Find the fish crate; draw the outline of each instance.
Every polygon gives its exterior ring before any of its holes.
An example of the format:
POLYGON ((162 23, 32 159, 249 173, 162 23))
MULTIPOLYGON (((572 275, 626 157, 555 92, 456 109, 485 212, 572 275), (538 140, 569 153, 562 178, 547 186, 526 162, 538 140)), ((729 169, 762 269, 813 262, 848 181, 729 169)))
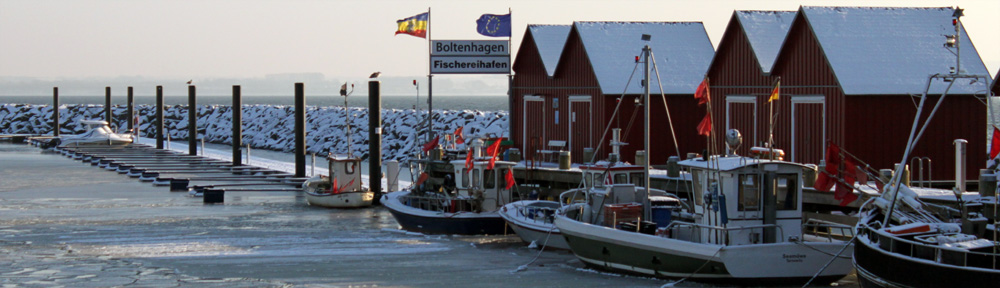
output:
POLYGON ((635 222, 639 220, 642 214, 643 206, 639 203, 623 203, 619 204, 604 204, 604 224, 611 227, 617 227, 619 223, 626 222, 635 222))

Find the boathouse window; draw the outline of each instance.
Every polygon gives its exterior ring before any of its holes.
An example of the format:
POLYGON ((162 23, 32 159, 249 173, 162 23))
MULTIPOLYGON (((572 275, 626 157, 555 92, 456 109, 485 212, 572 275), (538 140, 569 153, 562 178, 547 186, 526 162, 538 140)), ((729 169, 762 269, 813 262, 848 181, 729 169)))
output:
POLYGON ((798 185, 796 181, 798 175, 792 174, 781 174, 776 177, 775 182, 775 187, 776 205, 778 210, 797 210, 798 201, 797 197, 798 191, 798 185))
POLYGON ((492 169, 488 169, 490 170, 484 170, 484 188, 487 189, 492 189, 496 187, 496 170, 492 169))
POLYGON ((741 174, 739 177, 739 185, 738 196, 739 200, 738 205, 738 211, 759 211, 760 207, 759 203, 760 197, 760 191, 758 178, 756 174, 741 174))

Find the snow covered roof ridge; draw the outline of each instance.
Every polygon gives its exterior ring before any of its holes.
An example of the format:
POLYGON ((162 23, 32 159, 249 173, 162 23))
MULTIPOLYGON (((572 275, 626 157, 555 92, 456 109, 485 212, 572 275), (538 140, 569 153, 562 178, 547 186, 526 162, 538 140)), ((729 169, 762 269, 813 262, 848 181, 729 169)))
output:
POLYGON ((531 24, 528 28, 533 38, 536 47, 548 76, 550 77, 554 76, 555 71, 561 58, 571 27, 570 25, 547 25, 531 24))
POLYGON ((770 11, 748 10, 735 10, 736 18, 745 34, 753 52, 757 59, 763 73, 770 73, 771 70, 795 17, 796 11, 770 11))
MULTIPOLYGON (((845 94, 852 95, 921 94, 928 75, 949 72, 949 68, 955 66, 956 59, 953 53, 944 47, 945 35, 954 34, 955 29, 952 23, 954 9, 950 7, 824 7, 802 6, 799 11, 816 38, 845 94)), ((966 74, 989 74, 970 38, 963 27, 961 31, 962 69, 966 74)), ((950 94, 972 94, 986 89, 983 82, 971 83, 967 80, 960 80, 951 89, 950 94)), ((937 94, 943 92, 947 85, 932 85, 929 93, 937 94)))
MULTIPOLYGON (((632 22, 612 21, 608 22, 588 21, 579 21, 573 23, 573 28, 578 34, 603 94, 642 94, 642 88, 639 84, 642 73, 637 73, 629 84, 629 78, 636 66, 634 57, 640 55, 644 45, 650 45, 661 77, 661 84, 665 94, 693 94, 708 68, 715 52, 702 22, 632 22), (641 40, 642 33, 652 35, 649 42, 641 40)), ((650 85, 650 93, 661 93, 658 85, 650 85)))

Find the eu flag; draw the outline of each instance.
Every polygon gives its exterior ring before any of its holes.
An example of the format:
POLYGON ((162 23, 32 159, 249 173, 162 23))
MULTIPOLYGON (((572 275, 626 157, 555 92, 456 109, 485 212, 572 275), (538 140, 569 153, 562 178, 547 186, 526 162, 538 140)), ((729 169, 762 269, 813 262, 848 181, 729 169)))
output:
POLYGON ((476 21, 477 25, 477 32, 485 36, 498 37, 511 37, 511 22, 510 24, 511 15, 509 14, 500 15, 490 14, 484 14, 476 21))

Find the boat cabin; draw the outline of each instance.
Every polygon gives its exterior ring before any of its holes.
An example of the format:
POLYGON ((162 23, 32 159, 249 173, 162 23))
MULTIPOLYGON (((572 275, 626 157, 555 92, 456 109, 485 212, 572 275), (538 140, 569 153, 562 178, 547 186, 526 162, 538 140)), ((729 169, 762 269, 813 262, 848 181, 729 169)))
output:
POLYGON ((625 163, 620 163, 612 165, 606 162, 590 165, 581 165, 580 168, 583 173, 584 184, 588 187, 602 187, 606 185, 617 184, 632 184, 636 186, 645 187, 644 182, 645 166, 633 165, 625 163))
MULTIPOLYGON (((490 162, 487 160, 473 160, 471 171, 465 165, 465 160, 451 160, 454 171, 454 175, 447 175, 444 182, 445 190, 451 190, 451 188, 458 198, 470 198, 474 199, 482 197, 482 211, 494 211, 506 204, 516 201, 513 197, 514 193, 506 188, 508 186, 506 176, 516 163, 507 161, 495 161, 493 169, 486 169, 490 162), (451 180, 447 179, 447 177, 455 177, 451 180), (455 184, 448 183, 451 181, 455 184), (448 187, 453 185, 454 188, 448 187)), ((511 186, 512 191, 517 187, 511 186)))
POLYGON ((674 225, 672 230, 674 239, 688 237, 690 241, 714 243, 722 245, 737 245, 791 241, 802 237, 802 190, 801 179, 804 166, 797 163, 732 156, 713 156, 707 161, 701 158, 682 161, 678 163, 689 170, 692 175, 693 195, 688 204, 693 208, 689 225, 674 225))
POLYGON ((332 155, 327 158, 329 163, 330 183, 337 183, 336 189, 339 191, 357 191, 362 190, 362 183, 360 167, 361 158, 353 157, 342 155, 332 155))

